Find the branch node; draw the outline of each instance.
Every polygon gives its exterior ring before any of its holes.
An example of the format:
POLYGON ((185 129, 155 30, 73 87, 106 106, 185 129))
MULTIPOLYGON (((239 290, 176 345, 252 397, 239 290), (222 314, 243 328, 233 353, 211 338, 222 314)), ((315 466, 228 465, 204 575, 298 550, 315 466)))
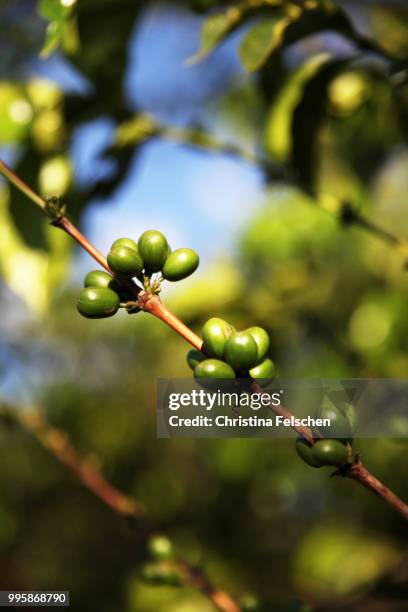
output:
POLYGON ((58 226, 61 220, 65 216, 66 210, 66 204, 62 202, 62 197, 59 195, 53 195, 45 198, 45 212, 51 221, 51 225, 58 226))

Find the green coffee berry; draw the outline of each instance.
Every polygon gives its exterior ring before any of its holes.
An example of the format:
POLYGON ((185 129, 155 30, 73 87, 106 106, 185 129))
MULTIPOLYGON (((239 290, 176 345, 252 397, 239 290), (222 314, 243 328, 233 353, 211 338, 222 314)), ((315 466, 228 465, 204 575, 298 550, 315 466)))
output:
POLYGON ((146 271, 151 272, 156 272, 162 269, 168 255, 168 245, 166 237, 159 230, 146 230, 140 237, 138 243, 139 253, 143 260, 146 271))
POLYGON ((159 561, 163 561, 172 559, 174 555, 173 547, 170 541, 167 537, 160 535, 155 535, 150 538, 147 545, 148 551, 150 555, 155 559, 159 561))
POLYGON ((111 249, 107 258, 110 269, 115 273, 121 276, 128 277, 134 277, 142 271, 143 267, 143 262, 139 254, 134 250, 126 246, 119 246, 111 249))
POLYGON ((323 466, 318 462, 313 456, 312 451, 313 447, 303 438, 298 438, 296 441, 296 450, 300 458, 307 464, 313 467, 318 468, 323 466))
POLYGON ((138 252, 138 243, 130 238, 119 238, 112 243, 111 249, 118 247, 125 246, 134 250, 138 252))
POLYGON ((81 293, 77 301, 77 309, 82 315, 88 318, 104 318, 112 316, 117 312, 120 304, 120 300, 118 294, 108 288, 96 287, 86 287, 81 293))
POLYGON ((247 332, 233 332, 229 337, 225 343, 224 356, 228 364, 236 371, 246 371, 256 366, 258 349, 255 341, 251 334, 247 332))
POLYGON ((194 371, 194 370, 198 364, 202 362, 206 358, 204 354, 199 351, 195 349, 192 349, 188 352, 187 357, 187 362, 190 368, 194 371))
POLYGON ((112 276, 106 272, 99 270, 94 270, 87 273, 84 279, 84 287, 96 287, 109 288, 110 283, 112 280, 112 276))
POLYGON ((216 359, 205 359, 195 367, 194 374, 195 378, 200 379, 204 378, 211 379, 231 379, 235 378, 235 373, 233 369, 226 363, 220 360, 216 359))
POLYGON ((341 442, 341 441, 333 439, 323 439, 321 440, 317 440, 313 446, 311 454, 314 460, 321 465, 341 467, 349 461, 349 451, 346 445, 341 442))
POLYGON ((223 358, 226 340, 235 329, 223 319, 214 317, 208 320, 204 325, 202 329, 203 349, 208 356, 220 359, 223 358))
POLYGON ((328 426, 319 427, 319 431, 322 436, 330 438, 346 439, 351 439, 354 433, 356 424, 356 417, 354 409, 350 404, 345 405, 344 411, 341 407, 336 406, 328 397, 325 397, 321 406, 317 412, 317 418, 330 419, 330 425, 328 426))
POLYGON ((199 264, 199 257, 197 253, 191 249, 185 248, 181 248, 174 251, 168 255, 162 269, 162 274, 165 279, 173 282, 183 280, 195 272, 199 264))
POLYGON ((131 292, 130 288, 125 287, 121 281, 119 277, 115 278, 111 278, 109 285, 109 288, 116 292, 119 295, 121 302, 127 302, 134 301, 138 298, 131 292))
POLYGON ((253 368, 249 370, 249 374, 251 378, 261 381, 263 380, 267 383, 275 377, 276 373, 276 369, 274 364, 271 359, 267 358, 263 360, 263 361, 253 368))
POLYGON ((257 357, 260 363, 266 356, 269 350, 270 344, 270 339, 268 333, 264 329, 260 327, 255 326, 247 329, 246 332, 251 334, 255 341, 257 345, 258 354, 257 357))

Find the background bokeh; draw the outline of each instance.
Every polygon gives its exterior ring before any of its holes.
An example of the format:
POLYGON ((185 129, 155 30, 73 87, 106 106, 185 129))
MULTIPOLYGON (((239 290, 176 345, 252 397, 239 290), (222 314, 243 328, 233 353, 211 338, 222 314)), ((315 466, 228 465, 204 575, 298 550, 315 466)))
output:
MULTIPOLYGON (((367 377, 406 378, 408 370, 407 247, 390 244, 361 227, 341 223, 338 216, 345 199, 369 220, 407 241, 408 12, 404 2, 338 2, 360 36, 379 46, 371 48, 338 22, 299 34, 252 73, 239 61, 238 48, 253 22, 247 21, 201 62, 187 61, 198 51, 201 27, 209 12, 231 2, 137 2, 133 0, 82 0, 60 3, 70 10, 60 23, 59 1, 6 0, 0 4, 0 154, 22 177, 43 195, 63 194, 70 216, 103 253, 122 234, 136 238, 147 227, 163 230, 173 248, 188 246, 200 252, 201 266, 196 275, 164 290, 163 298, 171 309, 198 333, 209 316, 223 316, 240 328, 260 324, 271 333, 273 357, 283 377, 367 377), (246 159, 217 145, 199 146, 202 130, 260 159, 246 159), (48 27, 48 48, 41 54, 48 20, 61 28, 56 50, 48 27), (191 131, 151 130, 151 117, 162 125, 191 131)), ((236 594, 255 593, 269 610, 406 611, 408 604, 407 529, 402 519, 356 483, 305 466, 296 456, 292 441, 250 440, 157 440, 155 430, 156 378, 187 377, 186 344, 163 324, 144 313, 101 321, 81 320, 74 305, 84 274, 95 266, 25 198, 2 182, 0 186, 0 395, 17 412, 35 404, 42 406, 50 423, 67 432, 73 444, 119 488, 143 502, 156 524, 172 538, 178 552, 206 569, 214 582, 236 594)), ((191 589, 147 586, 139 579, 144 552, 139 535, 81 486, 41 445, 10 418, 0 421, 0 589, 70 589, 72 609, 135 612, 212 612, 212 604, 191 589)), ((358 441, 358 450, 371 471, 407 500, 407 442, 383 440, 358 441)), ((302 3, 275 2, 292 15, 302 3)), ((311 12, 321 3, 309 2, 311 12)))

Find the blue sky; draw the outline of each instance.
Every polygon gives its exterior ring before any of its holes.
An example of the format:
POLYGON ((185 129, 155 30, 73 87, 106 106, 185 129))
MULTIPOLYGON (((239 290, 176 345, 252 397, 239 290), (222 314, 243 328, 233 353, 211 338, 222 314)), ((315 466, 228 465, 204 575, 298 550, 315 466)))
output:
MULTIPOLYGON (((233 255, 239 233, 257 205, 261 205, 263 197, 262 175, 257 169, 244 162, 219 154, 213 155, 157 139, 145 146, 135 162, 127 178, 108 201, 92 201, 82 218, 82 229, 95 245, 106 254, 115 238, 125 235, 136 237, 147 228, 158 228, 167 235, 172 248, 186 246, 196 249, 200 255, 202 270, 219 256, 233 255)), ((205 62, 189 68, 185 60, 197 50, 200 20, 189 14, 158 6, 146 15, 130 43, 128 69, 124 81, 126 97, 130 109, 139 108, 170 124, 186 125, 199 119, 222 132, 226 130, 220 118, 213 118, 216 98, 227 85, 239 83, 245 76, 239 64, 234 43, 225 45, 205 62)), ((41 355, 46 355, 46 347, 33 344, 32 351, 22 360, 19 350, 14 354, 11 343, 0 350, 1 396, 28 402, 39 382, 45 383, 48 375, 41 355)), ((85 183, 103 175, 107 168, 99 159, 99 154, 110 142, 113 126, 109 120, 105 118, 83 125, 77 130, 70 148, 77 181, 85 183)), ((56 54, 47 60, 35 60, 30 69, 30 76, 44 76, 53 80, 68 92, 84 92, 90 85, 56 54)), ((78 249, 73 270, 73 281, 80 286, 84 274, 95 265, 86 253, 78 249)), ((19 346, 18 326, 13 327, 9 318, 7 329, 19 346)), ((9 150, 8 160, 11 164, 14 156, 9 150)), ((241 141, 241 137, 232 133, 231 137, 241 141)), ((18 313, 24 319, 24 311, 18 313)))
MULTIPOLYGON (((104 253, 116 237, 129 234, 136 238, 145 228, 157 228, 166 233, 173 248, 188 246, 199 251, 203 267, 220 254, 228 253, 234 250, 237 234, 253 211, 253 207, 262 200, 262 175, 257 169, 245 163, 218 154, 212 155, 164 141, 157 140, 145 146, 125 181, 108 202, 95 201, 90 204, 83 219, 83 229, 104 253)), ((185 61, 197 51, 199 37, 200 19, 178 9, 158 5, 147 13, 130 41, 128 68, 124 81, 126 96, 130 109, 140 108, 167 123, 183 125, 199 119, 210 120, 207 108, 226 85, 237 83, 245 77, 240 66, 233 41, 225 45, 206 61, 190 67, 185 61)), ((102 119, 82 127, 77 132, 72 144, 72 154, 77 180, 87 182, 105 171, 99 159, 98 154, 103 146, 109 143, 113 125, 102 119)), ((55 56, 49 61, 35 64, 34 71, 58 81, 65 89, 83 91, 87 86, 77 74, 55 56)), ((79 274, 89 267, 89 258, 84 254, 79 254, 79 274)))

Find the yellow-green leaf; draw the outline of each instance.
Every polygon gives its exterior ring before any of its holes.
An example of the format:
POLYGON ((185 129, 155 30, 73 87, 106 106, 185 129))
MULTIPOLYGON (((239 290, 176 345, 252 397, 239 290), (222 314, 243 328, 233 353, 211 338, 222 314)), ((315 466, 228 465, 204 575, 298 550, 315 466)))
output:
MULTIPOLYGON (((40 315, 46 312, 54 290, 64 279, 68 270, 70 251, 70 238, 62 232, 56 231, 45 218, 44 221, 45 229, 49 246, 49 252, 28 247, 17 230, 10 213, 6 188, 1 188, 0 193, 0 257, 2 277, 11 290, 23 300, 34 314, 40 315)), ((29 201, 26 206, 31 206, 29 201)))
POLYGON ((247 70, 251 71, 255 71, 261 68, 267 61, 270 56, 280 43, 282 33, 284 29, 289 22, 288 18, 279 19, 275 18, 263 20, 250 29, 246 36, 242 40, 239 51, 241 61, 247 70))
POLYGON ((213 15, 208 18, 204 21, 201 33, 201 44, 199 52, 189 60, 189 63, 193 63, 201 60, 210 54, 242 20, 245 12, 241 7, 232 7, 225 12, 213 15))

